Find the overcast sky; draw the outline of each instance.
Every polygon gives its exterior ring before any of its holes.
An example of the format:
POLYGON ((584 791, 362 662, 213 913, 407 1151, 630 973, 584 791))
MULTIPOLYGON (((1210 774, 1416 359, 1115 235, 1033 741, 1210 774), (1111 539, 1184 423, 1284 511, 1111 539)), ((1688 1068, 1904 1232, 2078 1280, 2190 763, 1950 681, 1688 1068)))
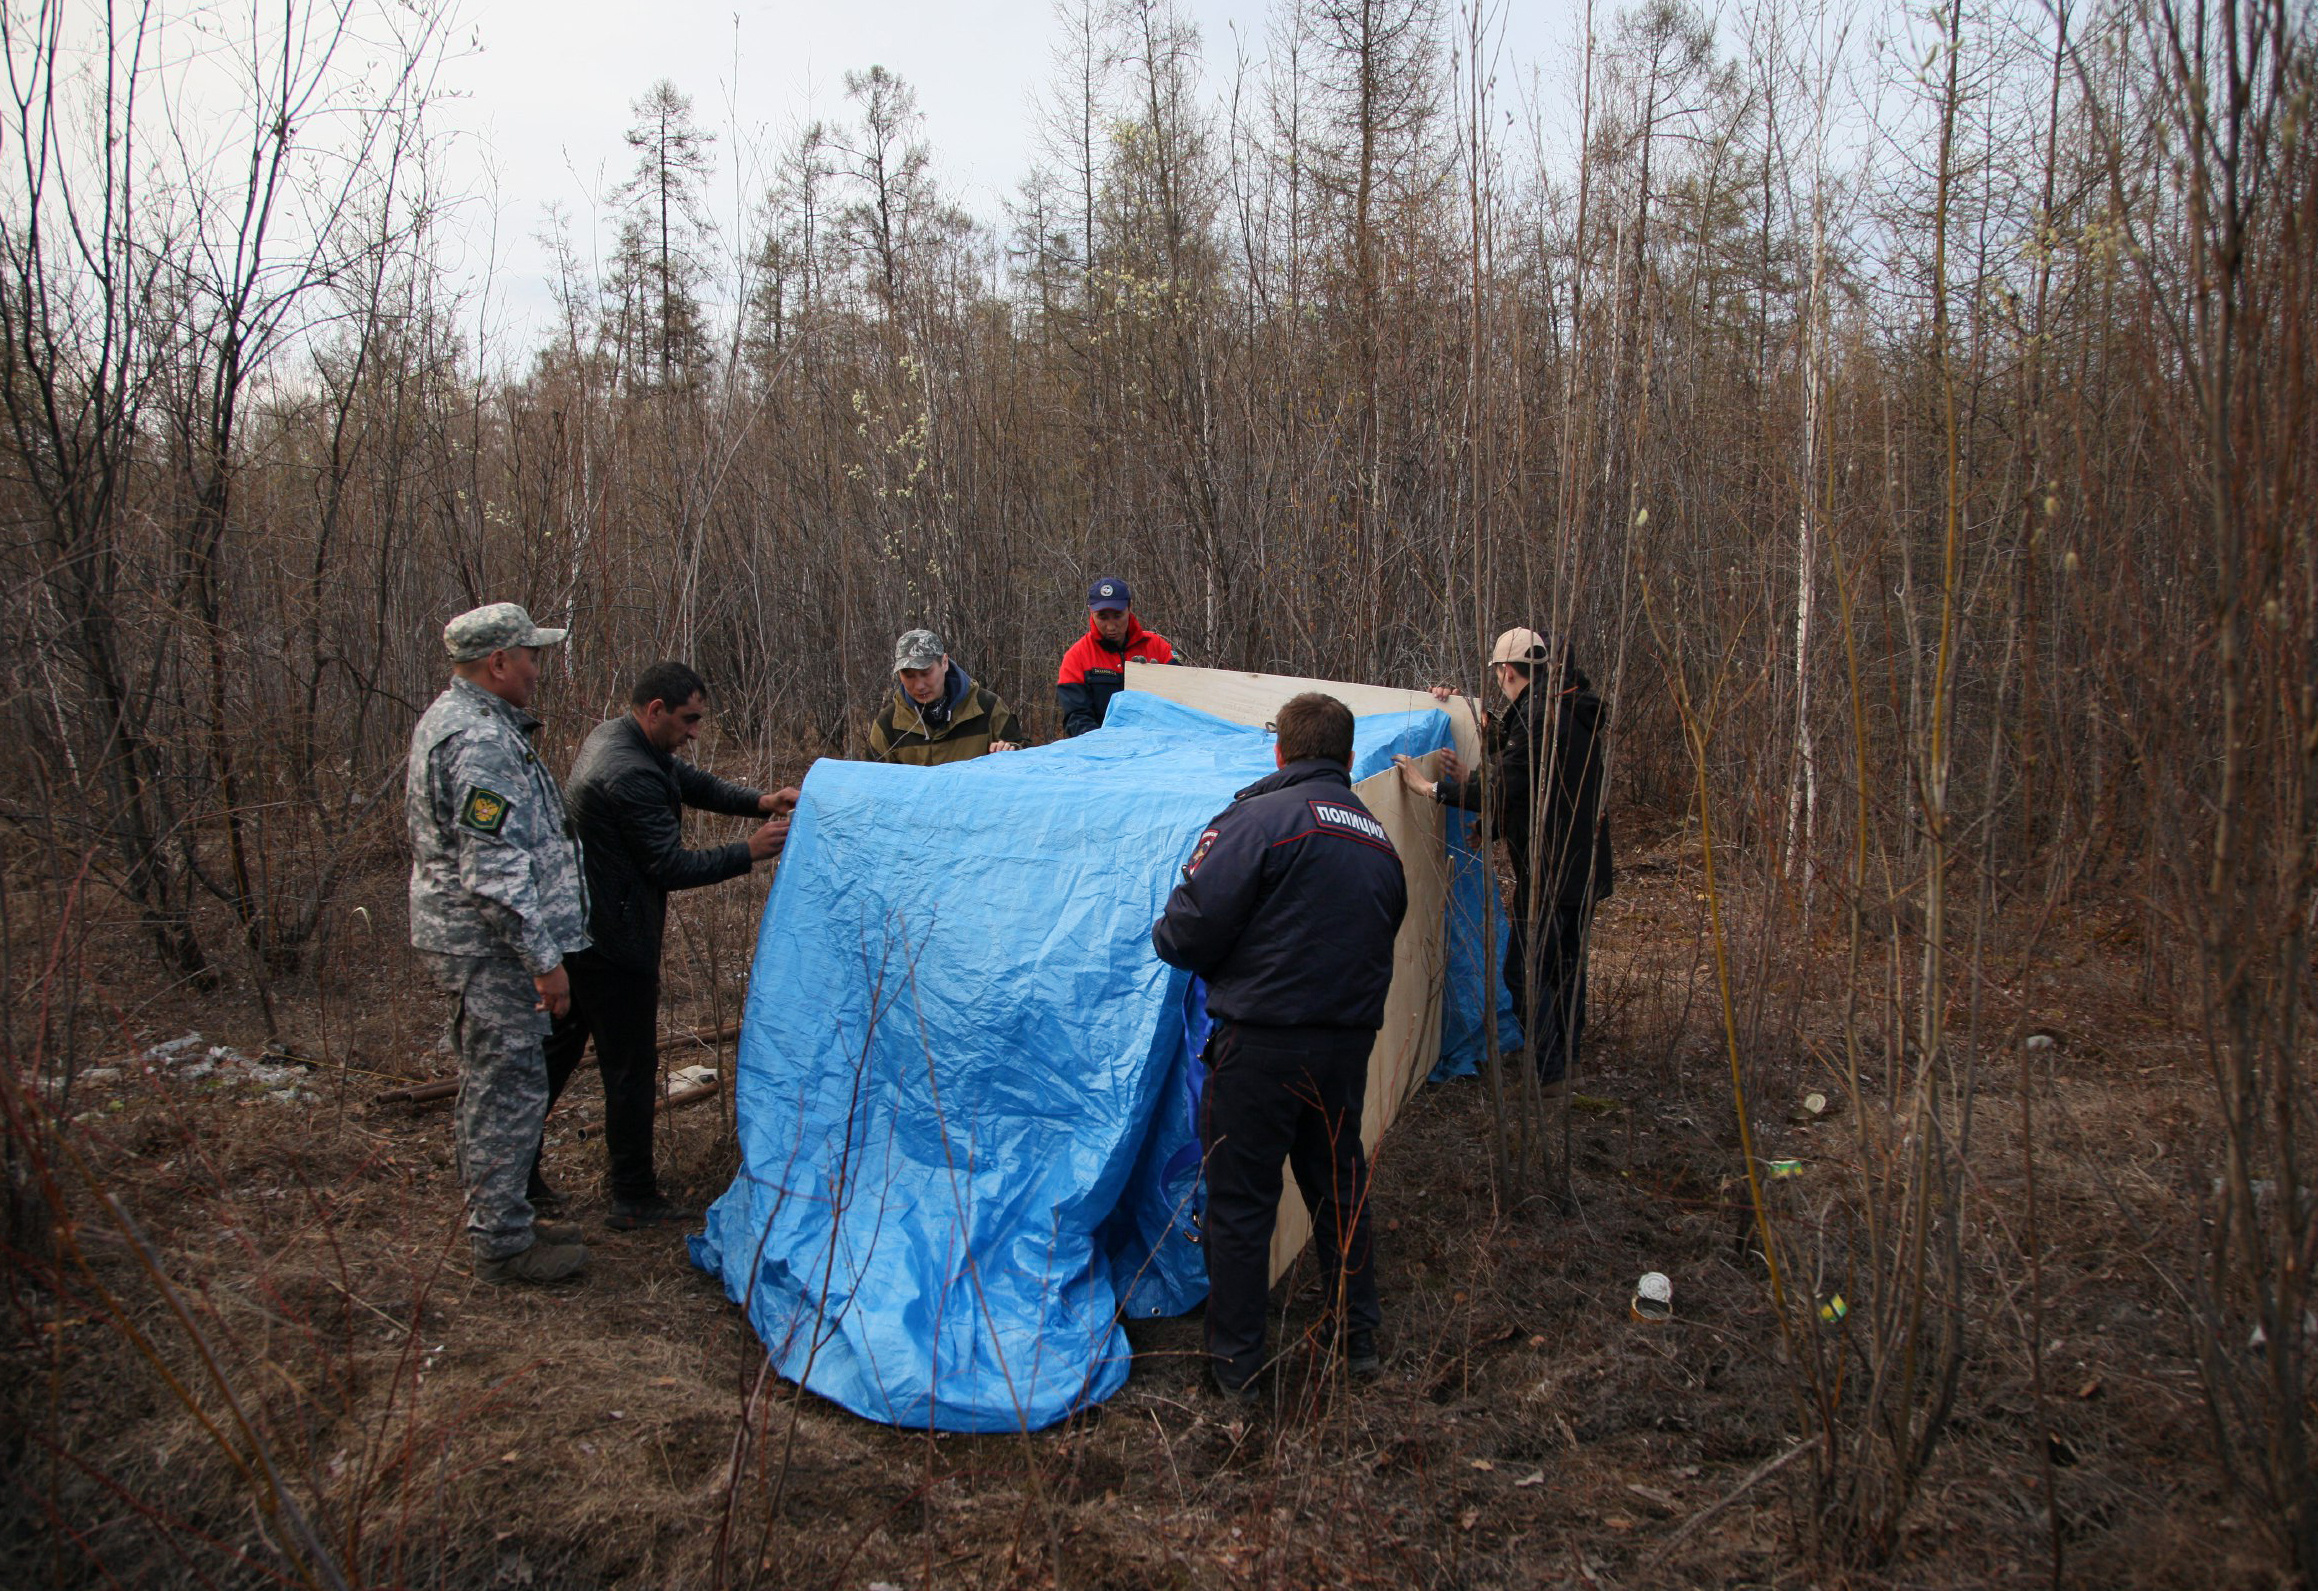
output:
MULTIPOLYGON (((974 6, 930 0, 642 0, 471 0, 461 13, 475 44, 454 52, 443 82, 462 96, 443 119, 456 134, 441 145, 451 187, 477 196, 457 230, 463 275, 479 280, 485 260, 494 260, 492 322, 509 342, 526 345, 547 321, 547 257, 537 241, 549 204, 562 204, 584 249, 607 194, 623 178, 633 157, 622 141, 632 101, 663 76, 693 97, 699 120, 718 134, 715 203, 724 217, 735 211, 736 146, 756 145, 765 159, 805 121, 844 116, 843 74, 880 63, 916 88, 939 178, 980 220, 994 220, 1036 158, 1035 97, 1052 76, 1057 26, 1048 0, 974 6)), ((1209 90, 1228 85, 1236 57, 1262 58, 1270 7, 1262 0, 1188 0, 1187 9, 1200 28, 1209 90)), ((1574 0, 1509 0, 1507 55, 1561 75, 1578 25, 1574 0)))

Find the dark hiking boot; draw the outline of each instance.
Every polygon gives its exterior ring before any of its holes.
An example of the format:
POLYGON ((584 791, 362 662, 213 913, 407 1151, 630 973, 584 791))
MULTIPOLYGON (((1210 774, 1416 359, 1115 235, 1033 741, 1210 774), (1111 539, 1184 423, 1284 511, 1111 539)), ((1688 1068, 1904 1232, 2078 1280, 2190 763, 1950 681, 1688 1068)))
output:
POLYGON ((1346 1342, 1345 1359, 1348 1374, 1357 1379, 1372 1379, 1382 1374, 1383 1362, 1372 1333, 1363 1331, 1351 1333, 1346 1342))
POLYGON ((1260 1376, 1252 1376, 1236 1384, 1228 1379, 1225 1371, 1220 1366, 1211 1372, 1212 1383, 1218 1394, 1228 1402, 1245 1406, 1253 1406, 1262 1402, 1263 1394, 1260 1376))
POLYGON ((586 1248, 578 1244, 552 1244, 536 1239, 531 1245, 515 1254, 501 1258, 480 1261, 476 1268, 477 1279, 494 1284, 524 1283, 535 1284, 555 1282, 575 1276, 586 1266, 589 1257, 586 1248))
POLYGON ((655 1194, 649 1198, 635 1201, 615 1200, 612 1211, 604 1223, 609 1229, 623 1232, 688 1224, 694 1217, 690 1211, 660 1195, 655 1194))

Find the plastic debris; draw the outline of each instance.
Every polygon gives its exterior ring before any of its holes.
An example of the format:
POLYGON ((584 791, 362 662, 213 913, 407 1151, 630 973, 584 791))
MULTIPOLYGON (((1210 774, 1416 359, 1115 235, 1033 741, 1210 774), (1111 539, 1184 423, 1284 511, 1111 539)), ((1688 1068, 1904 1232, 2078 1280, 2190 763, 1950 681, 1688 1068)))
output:
POLYGON ((1824 1323, 1832 1324, 1847 1318, 1848 1307, 1842 1295, 1838 1294, 1820 1306, 1819 1315, 1824 1323))
MULTIPOLYGON (((200 1032, 189 1032, 179 1038, 157 1043, 126 1059, 124 1066, 161 1077, 176 1085, 245 1086, 265 1091, 262 1096, 276 1103, 305 1105, 319 1102, 320 1095, 302 1086, 321 1065, 278 1042, 269 1043, 259 1055, 244 1053, 227 1044, 208 1042, 200 1032)), ((98 1078, 114 1068, 83 1074, 84 1078, 98 1078)))
POLYGON ((1804 1174, 1804 1164, 1798 1159, 1779 1159, 1768 1162, 1769 1176, 1774 1180, 1798 1177, 1804 1174))

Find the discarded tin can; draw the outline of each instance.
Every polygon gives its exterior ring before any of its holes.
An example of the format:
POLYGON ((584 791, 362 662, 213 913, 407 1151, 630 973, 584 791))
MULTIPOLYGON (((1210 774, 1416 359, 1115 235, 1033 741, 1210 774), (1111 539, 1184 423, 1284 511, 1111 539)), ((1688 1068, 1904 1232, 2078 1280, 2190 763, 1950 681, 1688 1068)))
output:
POLYGON ((1791 1158, 1769 1161, 1768 1169, 1770 1177, 1775 1180, 1785 1178, 1802 1176, 1804 1169, 1803 1162, 1791 1158))
POLYGON ((1639 1280, 1631 1304, 1632 1313, 1636 1319, 1651 1322, 1665 1321, 1672 1315, 1672 1290, 1670 1278, 1659 1272, 1645 1273, 1639 1280))
POLYGON ((1819 1315, 1824 1323, 1834 1324, 1846 1318, 1848 1311, 1847 1305, 1842 1295, 1838 1294, 1820 1306, 1819 1315))

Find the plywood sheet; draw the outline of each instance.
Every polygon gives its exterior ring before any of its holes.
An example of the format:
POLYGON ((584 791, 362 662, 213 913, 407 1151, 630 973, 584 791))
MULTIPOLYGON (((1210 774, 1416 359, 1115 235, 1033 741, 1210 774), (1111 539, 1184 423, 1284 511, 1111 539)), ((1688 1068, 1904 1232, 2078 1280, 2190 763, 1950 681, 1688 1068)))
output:
POLYGON ((1470 766, 1480 761, 1481 740, 1478 716, 1471 698, 1456 696, 1443 705, 1425 691, 1273 674, 1152 664, 1130 659, 1125 666, 1126 689, 1145 691, 1237 723, 1258 724, 1268 722, 1291 696, 1316 689, 1339 698, 1358 716, 1437 709, 1449 712, 1457 755, 1470 766))

